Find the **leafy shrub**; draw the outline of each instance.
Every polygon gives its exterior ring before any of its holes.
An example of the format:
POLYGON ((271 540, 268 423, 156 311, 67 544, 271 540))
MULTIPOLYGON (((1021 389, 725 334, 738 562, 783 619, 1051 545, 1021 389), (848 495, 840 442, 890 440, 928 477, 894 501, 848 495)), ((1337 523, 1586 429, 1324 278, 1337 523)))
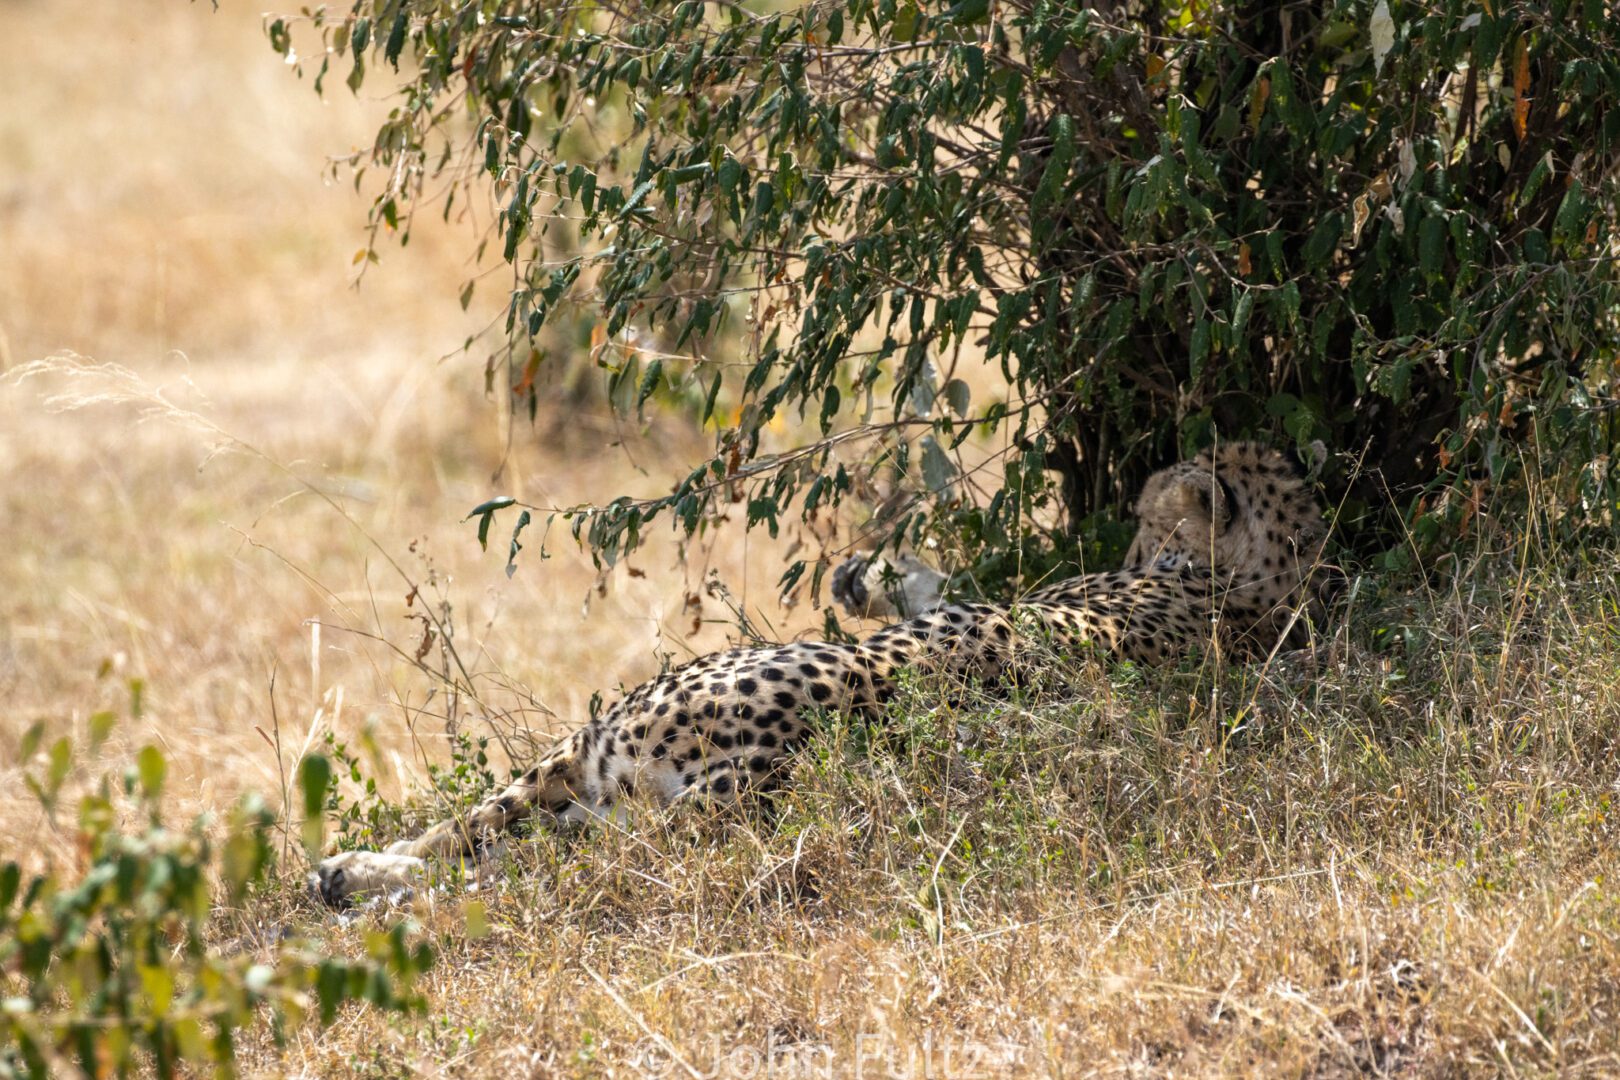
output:
MULTIPOLYGON (((245 798, 231 811, 222 836, 205 815, 178 829, 164 824, 161 803, 167 764, 160 750, 147 745, 117 784, 105 774, 77 801, 77 840, 84 862, 82 871, 28 873, 14 860, 0 867, 0 1076, 57 1076, 71 1063, 87 1076, 123 1075, 148 1070, 166 1078, 209 1064, 221 1075, 234 1075, 237 1036, 263 1015, 277 1043, 308 1016, 329 1025, 345 1002, 365 1001, 389 1010, 419 1007, 413 981, 433 960, 426 944, 410 944, 404 923, 367 935, 365 958, 352 960, 326 955, 310 942, 290 937, 261 946, 272 954, 264 960, 218 943, 219 922, 228 922, 230 909, 260 892, 275 865, 275 815, 256 797, 245 798)), ((44 774, 27 776, 29 785, 54 820, 62 789, 73 773, 73 742, 64 736, 49 747, 44 774)), ((311 757, 302 773, 305 805, 324 806, 326 762, 311 757)), ((44 730, 37 725, 24 740, 22 759, 33 759, 44 730)), ((92 743, 99 743, 112 724, 105 712, 92 719, 92 743)), ((319 844, 319 814, 312 839, 319 844)))
POLYGON ((1422 549, 1466 527, 1486 486, 1549 471, 1576 523, 1607 522, 1615 499, 1613 359, 1620 340, 1614 226, 1620 127, 1620 21, 1603 0, 1407 3, 1400 0, 1321 0, 1284 7, 1240 1, 1087 6, 1045 2, 830 0, 792 7, 641 0, 608 8, 527 0, 357 0, 270 22, 271 43, 291 60, 300 23, 319 34, 317 89, 337 63, 352 89, 382 71, 402 97, 356 166, 384 173, 371 213, 372 231, 409 238, 415 214, 437 199, 446 215, 492 191, 499 210, 487 237, 516 274, 491 372, 532 402, 558 320, 572 349, 582 318, 614 400, 630 412, 661 399, 719 427, 715 452, 664 498, 616 501, 573 515, 573 529, 610 563, 662 515, 691 534, 740 501, 750 526, 818 512, 876 469, 907 476, 930 497, 887 522, 889 539, 940 529, 988 581, 1096 529, 1155 467, 1214 440, 1257 435, 1292 444, 1321 469, 1347 526, 1410 527, 1422 549), (956 450, 973 432, 999 433, 1006 448, 981 497, 966 497, 956 450), (820 425, 820 442, 772 454, 766 426, 791 414, 820 425), (1004 377, 1005 395, 974 402, 961 375, 979 352, 1004 377), (856 466, 842 451, 860 436, 870 449, 856 466))

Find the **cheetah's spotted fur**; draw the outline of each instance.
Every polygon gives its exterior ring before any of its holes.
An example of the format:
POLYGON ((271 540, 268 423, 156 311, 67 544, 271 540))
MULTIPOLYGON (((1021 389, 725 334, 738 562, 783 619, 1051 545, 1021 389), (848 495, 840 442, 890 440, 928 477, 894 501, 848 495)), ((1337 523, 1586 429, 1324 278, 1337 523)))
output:
MULTIPOLYGON (((426 859, 476 859, 512 826, 527 819, 580 820, 607 814, 631 792, 666 804, 693 797, 724 804, 773 780, 819 710, 872 710, 892 692, 897 671, 908 666, 991 681, 1006 674, 1022 636, 1035 628, 1061 650, 1096 642, 1118 657, 1161 664, 1209 638, 1212 628, 1224 647, 1244 651, 1272 649, 1316 606, 1310 575, 1320 556, 1324 533, 1322 515, 1305 485, 1281 454, 1247 443, 1207 451, 1150 477, 1137 504, 1139 529, 1123 570, 1075 577, 1033 592, 1011 609, 983 603, 947 603, 884 628, 857 644, 806 642, 726 651, 690 662, 644 683, 549 751, 523 776, 459 821, 443 821, 419 836, 379 852, 347 852, 324 860, 315 878, 322 899, 338 905, 357 892, 404 887, 424 869, 426 859)), ((899 606, 913 611, 939 599, 938 582, 908 572, 904 577, 924 598, 899 606)), ((858 563, 842 582, 845 602, 866 567, 858 563)))

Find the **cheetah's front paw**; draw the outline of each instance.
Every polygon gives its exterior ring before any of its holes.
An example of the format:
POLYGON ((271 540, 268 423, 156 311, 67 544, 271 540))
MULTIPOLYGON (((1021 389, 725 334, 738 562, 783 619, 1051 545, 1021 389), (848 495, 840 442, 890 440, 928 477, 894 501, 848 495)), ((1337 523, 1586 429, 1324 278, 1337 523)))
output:
POLYGON ((910 555, 901 555, 893 558, 856 555, 848 558, 834 571, 831 587, 832 596, 851 616, 869 618, 912 617, 934 609, 942 602, 946 577, 910 555))
POLYGON ((831 583, 831 595, 851 616, 860 617, 866 613, 870 598, 864 578, 872 559, 863 555, 853 555, 844 560, 833 572, 831 583))
POLYGON ((310 885, 324 903, 333 908, 345 907, 358 894, 389 894, 399 891, 409 891, 423 876, 425 864, 421 858, 403 854, 368 851, 350 851, 331 856, 321 862, 316 872, 310 875, 310 885))

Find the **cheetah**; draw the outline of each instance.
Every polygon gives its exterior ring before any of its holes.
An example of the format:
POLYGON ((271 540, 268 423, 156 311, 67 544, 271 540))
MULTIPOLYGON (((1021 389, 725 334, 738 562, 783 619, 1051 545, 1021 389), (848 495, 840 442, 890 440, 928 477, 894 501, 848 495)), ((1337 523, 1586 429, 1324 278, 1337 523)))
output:
POLYGON ((691 799, 724 806, 778 782, 789 755, 809 737, 815 717, 829 711, 874 711, 893 693, 901 668, 922 669, 986 682, 1006 677, 1021 642, 1036 632, 1061 653, 1094 643, 1113 656, 1147 664, 1161 664, 1212 640, 1232 654, 1259 654, 1293 641, 1319 612, 1321 597, 1315 574, 1326 536, 1322 513, 1302 477, 1280 452, 1244 442, 1209 449, 1149 477, 1135 507, 1139 525, 1122 570, 1078 576, 1031 592, 1013 607, 946 600, 945 579, 909 557, 891 566, 858 557, 839 569, 834 591, 838 601, 862 614, 903 617, 854 644, 811 641, 725 651, 689 662, 646 682, 547 751, 529 771, 458 821, 444 821, 381 852, 353 851, 330 856, 312 874, 312 886, 327 904, 340 907, 357 894, 407 889, 426 872, 429 860, 479 862, 519 822, 560 823, 607 817, 631 794, 666 805, 691 799))

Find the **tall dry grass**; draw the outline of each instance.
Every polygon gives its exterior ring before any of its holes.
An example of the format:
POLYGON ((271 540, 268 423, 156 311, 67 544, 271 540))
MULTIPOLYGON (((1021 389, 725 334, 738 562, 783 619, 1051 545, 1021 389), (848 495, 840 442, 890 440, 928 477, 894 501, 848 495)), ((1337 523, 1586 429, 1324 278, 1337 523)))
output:
MULTIPOLYGON (((387 1018, 356 1008, 328 1032, 301 1031, 285 1054, 254 1043, 247 1064, 262 1075, 1179 1075, 1607 1075, 1620 1072, 1615 797, 1620 618, 1612 553, 1529 551, 1508 520, 1478 534, 1463 571, 1425 586, 1365 579, 1314 660, 1214 671, 1069 665, 1035 693, 982 701, 920 687, 883 726, 831 723, 778 805, 728 821, 645 813, 633 829, 533 838, 479 897, 436 892, 408 910, 441 952, 426 1017, 387 1018), (467 932, 470 901, 485 905, 488 935, 467 932)), ((166 747, 176 818, 224 806, 244 788, 277 796, 297 753, 334 732, 389 799, 408 792, 427 814, 426 765, 448 760, 447 715, 470 734, 560 730, 585 716, 591 694, 656 671, 661 653, 707 652, 732 632, 723 602, 700 587, 712 568, 749 610, 786 637, 815 619, 774 605, 781 550, 731 535, 688 563, 664 540, 607 576, 562 538, 531 531, 519 573, 478 549, 460 515, 497 491, 546 505, 663 488, 699 438, 677 429, 621 432, 588 413, 512 430, 481 392, 480 358, 449 355, 489 312, 458 308, 465 236, 425 228, 351 289, 362 203, 347 186, 322 184, 320 163, 363 142, 386 102, 317 98, 276 63, 245 9, 60 0, 0 0, 0 40, 23 43, 0 73, 0 304, 0 531, 0 843, 8 853, 72 864, 74 836, 45 825, 22 787, 15 748, 30 723, 80 735, 94 709, 131 715, 101 755, 114 765, 147 740, 166 747), (424 606, 448 624, 479 698, 453 702, 417 664, 424 606), (19 381, 30 361, 75 353, 19 381)), ((294 922, 348 952, 387 910, 337 922, 307 904, 289 864, 285 891, 221 918, 220 944, 238 948, 294 922)), ((435 641, 421 663, 451 662, 435 641)))
MULTIPOLYGON (((232 6, 15 0, 0 6, 0 38, 31 44, 0 72, 0 331, 11 376, 0 388, 0 688, 9 706, 0 722, 0 763, 35 720, 72 731, 95 708, 129 705, 131 679, 143 684, 142 718, 108 754, 156 737, 169 748, 184 811, 221 805, 243 788, 272 782, 282 770, 257 732, 280 720, 286 747, 328 727, 351 739, 368 723, 391 760, 394 791, 444 752, 442 725, 404 729, 428 689, 410 660, 422 638, 421 603, 405 603, 413 584, 448 609, 469 663, 507 673, 541 729, 578 722, 595 690, 657 671, 661 653, 705 652, 728 640, 727 608, 702 588, 709 570, 722 570, 734 596, 783 633, 803 624, 774 603, 780 555, 732 539, 688 561, 666 537, 613 573, 601 574, 559 528, 543 546, 540 526, 529 529, 522 573, 505 578, 503 536, 486 556, 461 517, 496 492, 544 505, 568 505, 622 490, 665 491, 702 438, 678 427, 642 433, 591 413, 512 424, 483 392, 482 355, 455 352, 491 315, 456 302, 469 248, 464 231, 425 225, 353 287, 365 202, 346 184, 324 182, 325 161, 363 144, 389 103, 330 90, 324 103, 285 69, 263 41, 257 14, 232 6), (28 364, 55 356, 54 371, 20 379, 28 364), (96 28, 57 48, 67 27, 96 28)), ((0 789, 0 830, 32 843, 37 821, 13 771, 0 789)))
MULTIPOLYGON (((428 1021, 363 1014, 264 1066, 343 1076, 422 1071, 467 1075, 1056 1075, 1301 1076, 1612 1075, 1620 1065, 1620 909, 1613 815, 1620 751, 1616 561, 1610 552, 1551 571, 1515 559, 1480 551, 1448 585, 1383 596, 1364 578, 1333 636, 1266 669, 1191 664, 1167 673, 1069 660, 1011 698, 916 685, 879 724, 828 720, 778 801, 734 818, 643 810, 630 826, 533 837, 473 896, 450 881, 408 908, 442 950, 428 1021)), ((366 931, 400 914, 377 906, 328 931, 333 948, 356 949, 366 931)), ((307 903, 291 892, 241 916, 250 920, 308 920, 307 903)))

